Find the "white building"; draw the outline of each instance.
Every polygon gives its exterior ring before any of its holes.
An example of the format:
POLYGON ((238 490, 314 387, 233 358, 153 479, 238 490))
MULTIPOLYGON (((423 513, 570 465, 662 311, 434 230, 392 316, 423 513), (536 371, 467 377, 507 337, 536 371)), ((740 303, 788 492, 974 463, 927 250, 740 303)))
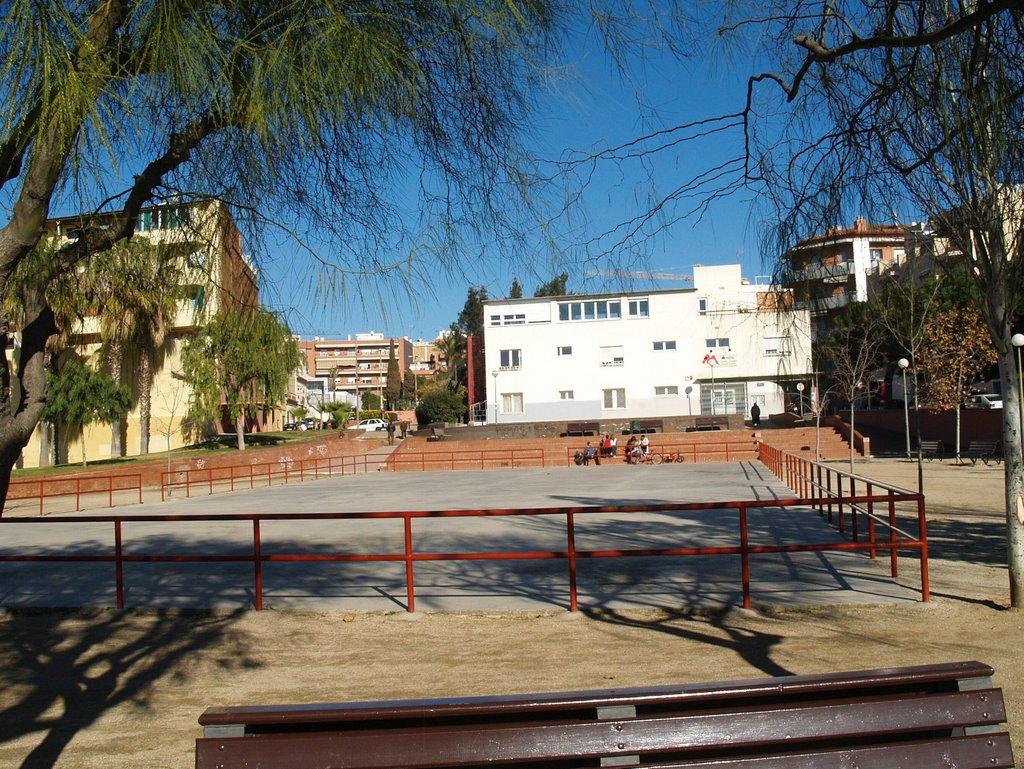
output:
POLYGON ((778 295, 765 286, 753 286, 742 279, 739 265, 695 268, 692 289, 498 300, 485 302, 485 332, 488 420, 501 423, 570 420, 623 420, 656 417, 747 413, 755 401, 764 415, 783 411, 797 381, 810 382, 811 355, 808 311, 778 311, 778 295))

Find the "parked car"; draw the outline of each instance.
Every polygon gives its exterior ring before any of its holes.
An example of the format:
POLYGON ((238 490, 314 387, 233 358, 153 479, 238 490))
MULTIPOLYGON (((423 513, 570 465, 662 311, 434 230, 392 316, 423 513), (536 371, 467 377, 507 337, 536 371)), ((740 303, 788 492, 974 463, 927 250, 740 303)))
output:
POLYGON ((349 427, 348 429, 362 429, 366 431, 373 431, 386 430, 387 423, 384 419, 378 418, 362 419, 355 425, 349 427))
POLYGON ((1003 400, 1001 394, 985 393, 976 393, 968 397, 964 402, 964 407, 974 409, 1001 409, 1003 406, 1003 400))

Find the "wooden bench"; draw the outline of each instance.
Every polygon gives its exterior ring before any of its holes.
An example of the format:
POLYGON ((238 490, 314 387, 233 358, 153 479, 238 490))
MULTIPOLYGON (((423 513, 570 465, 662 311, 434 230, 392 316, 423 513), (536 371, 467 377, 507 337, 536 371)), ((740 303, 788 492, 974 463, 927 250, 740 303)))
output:
POLYGON ((729 423, 728 418, 724 416, 712 416, 710 417, 696 417, 693 426, 686 428, 686 432, 719 430, 724 429, 728 429, 729 423))
POLYGON ((980 441, 972 440, 969 444, 967 450, 960 453, 960 459, 970 459, 973 466, 980 458, 986 466, 991 462, 999 463, 1002 459, 1001 442, 997 441, 980 441))
POLYGON ((920 440, 919 447, 923 458, 928 460, 935 459, 943 460, 944 456, 944 447, 941 440, 920 440))
POLYGON ((443 424, 432 424, 429 428, 429 433, 427 439, 428 442, 432 442, 444 440, 446 436, 445 433, 445 429, 443 424))
POLYGON ((593 436, 597 434, 600 429, 600 422, 569 422, 566 427, 566 431, 563 435, 566 437, 576 437, 593 436))
POLYGON ((423 767, 594 767, 598 766, 779 769, 850 767, 885 769, 893 767, 956 767, 960 769, 1000 769, 1014 766, 1002 693, 990 683, 992 669, 976 661, 913 667, 733 682, 500 697, 286 706, 209 708, 199 720, 206 731, 196 742, 196 769, 353 769, 423 767))

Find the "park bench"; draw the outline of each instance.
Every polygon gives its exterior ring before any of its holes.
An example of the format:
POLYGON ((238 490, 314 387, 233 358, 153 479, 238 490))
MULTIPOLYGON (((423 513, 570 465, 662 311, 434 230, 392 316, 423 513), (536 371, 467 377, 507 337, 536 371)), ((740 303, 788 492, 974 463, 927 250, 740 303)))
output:
POLYGON ((748 681, 498 697, 281 706, 208 708, 199 719, 205 734, 196 740, 196 769, 327 769, 500 766, 504 767, 597 766, 780 769, 849 767, 879 769, 895 767, 944 767, 997 769, 1014 766, 1002 693, 990 680, 992 668, 976 661, 880 670, 773 678, 748 681))
POLYGON ((728 418, 724 416, 711 416, 709 417, 696 417, 693 426, 686 428, 686 432, 703 431, 709 431, 727 429, 729 425, 728 418))
POLYGON ((566 431, 563 435, 566 437, 575 437, 594 436, 600 431, 600 422, 569 422, 566 427, 566 431))
POLYGON ((960 457, 961 461, 965 459, 970 459, 973 466, 980 458, 986 466, 990 462, 1000 462, 1002 458, 1001 445, 1000 441, 983 441, 971 440, 966 451, 961 452, 960 457))
POLYGON ((919 440, 919 446, 922 458, 930 460, 935 459, 943 460, 944 456, 944 447, 941 440, 919 440))
POLYGON ((430 425, 427 440, 428 442, 439 441, 443 440, 446 437, 445 432, 444 423, 434 424, 430 425))

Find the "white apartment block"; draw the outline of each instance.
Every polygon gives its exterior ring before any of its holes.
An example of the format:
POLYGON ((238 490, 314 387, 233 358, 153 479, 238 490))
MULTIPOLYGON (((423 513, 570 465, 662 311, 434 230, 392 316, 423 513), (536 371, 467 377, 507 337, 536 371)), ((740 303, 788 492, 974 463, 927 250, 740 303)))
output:
POLYGON ((657 417, 743 414, 756 402, 765 416, 785 410, 787 394, 801 381, 811 384, 810 314, 805 310, 779 312, 776 308, 785 304, 769 287, 751 285, 742 279, 739 265, 695 267, 692 289, 498 300, 485 303, 485 333, 488 421, 502 423, 572 420, 621 420, 657 417))

